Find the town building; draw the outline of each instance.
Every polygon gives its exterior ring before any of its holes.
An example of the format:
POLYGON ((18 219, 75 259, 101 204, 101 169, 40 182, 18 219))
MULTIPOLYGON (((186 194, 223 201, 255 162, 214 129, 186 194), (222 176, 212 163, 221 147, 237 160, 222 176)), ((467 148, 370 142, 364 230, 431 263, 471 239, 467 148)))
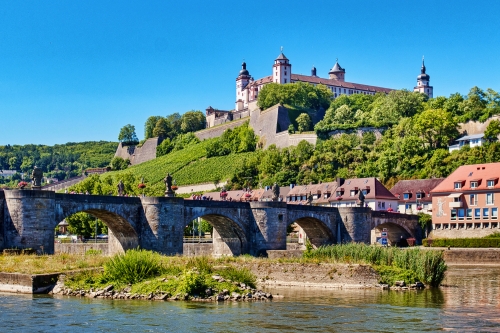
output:
POLYGON ((452 145, 451 144, 448 148, 450 153, 461 148, 465 146, 469 146, 471 148, 482 146, 486 141, 484 137, 484 133, 478 133, 480 134, 468 135, 467 135, 463 137, 456 140, 459 143, 452 145))
POLYGON ((432 201, 432 228, 431 237, 438 238, 456 238, 481 237, 500 231, 498 220, 498 208, 500 200, 500 186, 499 182, 500 172, 500 163, 490 163, 486 164, 465 165, 458 168, 450 175, 431 191, 432 201))
POLYGON ((403 180, 400 181, 393 186, 390 191, 398 200, 398 204, 397 211, 401 213, 410 214, 416 214, 421 213, 432 214, 432 200, 430 192, 445 179, 443 178, 435 178, 431 179, 425 179, 403 180))
POLYGON ((292 204, 305 205, 310 204, 316 206, 343 207, 359 207, 361 203, 359 198, 362 191, 364 198, 364 206, 376 211, 395 211, 397 207, 397 198, 382 184, 375 177, 370 178, 365 178, 347 179, 339 178, 334 182, 296 186, 288 192, 287 199, 287 203, 292 204))

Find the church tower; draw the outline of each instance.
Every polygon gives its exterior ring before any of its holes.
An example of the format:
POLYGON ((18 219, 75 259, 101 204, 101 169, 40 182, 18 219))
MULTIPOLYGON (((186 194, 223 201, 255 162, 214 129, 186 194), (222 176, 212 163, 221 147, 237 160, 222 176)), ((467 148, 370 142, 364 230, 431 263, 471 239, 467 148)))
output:
POLYGON ((424 58, 422 58, 422 62, 421 73, 417 78, 417 85, 418 86, 414 87, 414 91, 417 92, 423 93, 429 96, 429 98, 433 98, 433 87, 429 85, 430 80, 430 76, 426 73, 426 68, 424 62, 424 58))
POLYGON ((281 47, 281 51, 280 55, 276 58, 273 67, 273 78, 272 82, 280 84, 290 83, 291 73, 291 63, 290 65, 289 60, 283 53, 283 47, 281 47))
POLYGON ((239 73, 238 77, 236 79, 236 101, 235 110, 239 111, 244 108, 245 103, 248 103, 248 89, 245 89, 250 81, 251 77, 248 70, 246 68, 246 64, 244 61, 242 64, 242 68, 239 73))
POLYGON ((338 59, 336 59, 336 63, 335 64, 329 72, 329 78, 332 79, 342 82, 345 82, 345 69, 341 67, 338 63, 338 59))

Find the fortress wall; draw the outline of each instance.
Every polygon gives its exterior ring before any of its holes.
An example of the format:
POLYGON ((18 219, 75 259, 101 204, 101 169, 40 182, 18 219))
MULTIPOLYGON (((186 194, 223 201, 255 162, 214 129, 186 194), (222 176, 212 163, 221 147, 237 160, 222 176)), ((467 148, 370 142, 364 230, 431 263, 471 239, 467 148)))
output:
POLYGON ((314 145, 316 144, 317 139, 317 135, 314 133, 303 133, 301 134, 289 134, 288 145, 289 146, 296 146, 298 145, 300 141, 304 140, 314 145))
POLYGON ((459 132, 468 135, 480 134, 485 132, 487 127, 492 120, 500 120, 500 116, 493 116, 483 123, 482 123, 478 121, 467 121, 469 122, 459 124, 459 132))
POLYGON ((120 143, 115 154, 115 157, 120 157, 124 159, 129 159, 132 165, 139 164, 156 158, 156 148, 164 140, 157 137, 151 138, 145 141, 141 147, 133 146, 124 146, 120 143))
POLYGON ((364 133, 370 132, 374 133, 376 138, 379 139, 382 137, 383 133, 386 129, 387 128, 366 127, 361 127, 361 128, 345 130, 338 130, 332 131, 328 133, 329 137, 339 137, 343 134, 351 134, 355 133, 358 137, 362 137, 364 133))
POLYGON ((246 118, 241 119, 234 121, 225 123, 216 127, 214 127, 199 131, 194 133, 198 139, 203 140, 218 137, 223 134, 223 132, 227 129, 232 129, 236 127, 241 126, 245 121, 249 120, 248 117, 246 118))

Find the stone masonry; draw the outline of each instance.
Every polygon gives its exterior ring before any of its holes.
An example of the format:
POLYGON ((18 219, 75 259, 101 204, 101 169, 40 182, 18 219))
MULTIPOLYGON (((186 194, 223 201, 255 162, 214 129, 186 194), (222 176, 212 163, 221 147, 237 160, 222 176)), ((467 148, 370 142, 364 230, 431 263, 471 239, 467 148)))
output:
POLYGON ((77 212, 86 212, 101 219, 109 228, 108 254, 118 253, 138 246, 169 255, 182 254, 184 250, 183 237, 184 228, 200 216, 214 226, 213 256, 249 254, 257 256, 266 255, 268 250, 286 250, 287 226, 294 222, 301 226, 314 247, 351 241, 369 243, 372 232, 376 228, 389 227, 403 235, 421 240, 421 231, 416 218, 410 215, 374 212, 367 208, 350 207, 344 208, 293 205, 289 205, 285 202, 244 202, 185 200, 181 198, 149 197, 140 198, 61 194, 48 191, 10 190, 0 192, 0 248, 34 248, 40 253, 54 253, 54 229, 61 220, 77 212))

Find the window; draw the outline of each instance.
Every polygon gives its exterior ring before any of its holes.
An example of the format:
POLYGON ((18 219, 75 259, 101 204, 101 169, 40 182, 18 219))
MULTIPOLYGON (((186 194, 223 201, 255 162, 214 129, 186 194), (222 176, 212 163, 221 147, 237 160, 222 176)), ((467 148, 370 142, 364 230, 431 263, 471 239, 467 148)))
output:
POLYGON ((473 189, 478 187, 478 182, 476 181, 471 182, 473 181, 470 182, 470 187, 473 188, 473 189))
POLYGON ((365 195, 367 195, 367 190, 365 189, 363 190, 362 191, 363 195, 367 196, 365 195))
POLYGON ((462 185, 462 182, 455 182, 454 184, 454 188, 457 189, 461 189, 462 185))
POLYGON ((483 208, 483 219, 488 219, 489 217, 489 208, 483 208))
POLYGON ((477 204, 477 194, 470 194, 470 198, 469 203, 471 206, 476 206, 477 204))
POLYGON ((494 194, 492 193, 487 193, 486 196, 486 204, 489 205, 493 205, 494 203, 494 194))
POLYGON ((487 186, 490 187, 494 187, 495 183, 495 181, 493 180, 487 180, 487 186))
POLYGON ((342 191, 337 191, 336 194, 337 198, 338 197, 342 196, 342 191))
POLYGON ((413 205, 410 204, 405 204, 405 209, 407 210, 411 210, 411 206, 413 205))
POLYGON ((481 213, 481 209, 479 208, 475 208, 474 211, 474 219, 476 220, 480 219, 481 213))
POLYGON ((452 220, 456 220, 457 218, 457 211, 454 209, 452 209, 450 215, 451 216, 450 219, 452 220))
POLYGON ((351 198, 353 196, 355 196, 356 192, 355 190, 351 190, 350 193, 351 198))
POLYGON ((464 209, 458 209, 458 219, 460 220, 464 220, 464 209))
POLYGON ((410 194, 408 193, 404 193, 403 196, 404 200, 408 200, 410 198, 410 194))
POLYGON ((466 219, 468 220, 472 220, 472 209, 467 209, 466 214, 466 219))
POLYGON ((306 195, 303 195, 301 200, 305 201, 306 199, 307 201, 306 195))
MULTIPOLYGON (((287 83, 287 79, 284 79, 284 83, 287 83)), ((286 74, 286 73, 285 72, 285 74, 286 74)))
POLYGON ((381 205, 384 210, 385 208, 385 202, 382 202, 381 205))
POLYGON ((498 208, 494 207, 496 208, 491 208, 491 219, 498 219, 498 208))
POLYGON ((418 199, 422 199, 424 195, 424 194, 420 192, 416 194, 416 198, 418 199))

